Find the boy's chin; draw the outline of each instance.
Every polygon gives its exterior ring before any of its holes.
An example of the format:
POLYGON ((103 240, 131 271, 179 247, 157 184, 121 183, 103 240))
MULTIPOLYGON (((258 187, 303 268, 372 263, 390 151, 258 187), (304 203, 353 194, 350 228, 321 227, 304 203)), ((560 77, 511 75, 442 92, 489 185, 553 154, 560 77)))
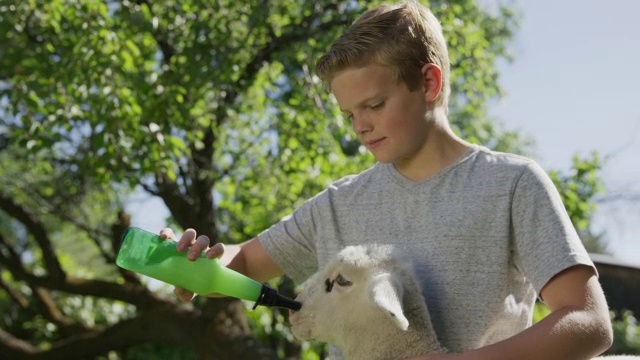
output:
POLYGON ((397 159, 388 157, 382 156, 377 156, 374 154, 373 154, 376 161, 380 163, 387 164, 393 164, 397 161, 395 160, 397 159))
POLYGON ((368 149, 368 151, 375 159, 378 163, 389 164, 395 164, 402 158, 396 151, 392 151, 392 149, 386 148, 387 149, 379 148, 374 149, 368 149))

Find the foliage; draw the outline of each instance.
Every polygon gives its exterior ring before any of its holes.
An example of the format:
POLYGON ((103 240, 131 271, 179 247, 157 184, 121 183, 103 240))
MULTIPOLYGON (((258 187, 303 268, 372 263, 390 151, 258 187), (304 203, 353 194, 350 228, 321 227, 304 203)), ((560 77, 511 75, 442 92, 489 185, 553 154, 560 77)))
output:
POLYGON ((555 170, 550 171, 551 178, 559 192, 565 207, 574 225, 580 234, 584 244, 588 251, 596 253, 607 253, 606 244, 603 244, 602 234, 593 234, 589 227, 593 213, 596 208, 596 196, 604 191, 604 186, 598 174, 602 167, 602 161, 597 153, 593 152, 589 157, 581 158, 576 155, 573 159, 573 163, 571 169, 567 172, 562 172, 555 170))
MULTIPOLYGON (((640 356, 640 325, 634 315, 629 311, 624 311, 620 313, 610 312, 613 328, 614 341, 611 347, 605 354, 609 355, 624 354, 631 355, 635 354, 640 356)), ((539 302, 535 304, 533 322, 535 323, 541 320, 549 314, 551 310, 543 303, 539 302)))
POLYGON ((572 221, 578 230, 582 230, 587 228, 589 223, 590 217, 596 206, 592 199, 604 189, 601 180, 597 177, 597 172, 601 167, 601 161, 597 153, 592 153, 591 158, 582 159, 574 155, 571 172, 566 175, 554 170, 549 173, 559 191, 564 204, 570 216, 572 221))
POLYGON ((547 305, 541 302, 536 302, 535 307, 534 305, 533 319, 533 323, 537 323, 538 322, 550 314, 551 312, 547 305))
MULTIPOLYGON (((290 344, 296 342, 289 328, 287 317, 281 309, 271 309, 258 307, 254 310, 248 310, 246 314, 253 329, 255 334, 265 342, 270 343, 272 348, 275 350, 280 358, 292 357, 289 348, 290 344)), ((310 342, 302 342, 300 349, 299 359, 310 360, 325 358, 321 355, 326 353, 325 344, 310 342)))
MULTIPOLYGON (((363 9, 380 1, 256 1, 38 0, 16 1, 0 0, 0 221, 7 230, 0 233, 1 308, 6 315, 1 325, 0 350, 23 358, 54 357, 98 358, 110 354, 131 358, 157 357, 176 358, 175 345, 197 356, 223 359, 284 357, 296 354, 313 359, 322 346, 294 343, 283 325, 287 315, 260 309, 245 316, 245 306, 226 300, 199 300, 188 306, 177 304, 173 298, 149 290, 142 279, 115 267, 113 260, 122 231, 132 220, 121 208, 121 201, 135 188, 163 199, 178 230, 192 227, 216 241, 237 242, 256 235, 337 178, 364 169, 374 161, 357 144, 331 96, 324 91, 313 71, 314 61, 363 9)), ((502 7, 497 14, 488 13, 471 0, 437 0, 429 4, 441 20, 450 49, 452 68, 451 122, 456 132, 472 141, 498 150, 524 152, 527 144, 518 133, 504 131, 495 120, 484 117, 487 100, 502 96, 496 62, 511 58, 507 47, 519 19, 511 7, 502 7)), ((574 208, 580 210, 582 206, 578 196, 574 208)))
MULTIPOLYGON (((170 360, 197 360, 198 358, 194 352, 186 350, 182 347, 169 344, 149 343, 151 344, 146 344, 132 348, 126 351, 122 354, 122 358, 128 360, 148 360, 152 355, 155 359, 170 360)), ((118 355, 113 353, 111 359, 118 355)))
POLYGON ((614 337, 614 343, 609 351, 612 354, 636 354, 640 355, 640 325, 634 315, 629 311, 624 311, 619 314, 611 314, 614 319, 613 325, 614 337))
MULTIPOLYGON (((12 45, 3 53, 6 65, 1 77, 11 79, 4 92, 10 101, 7 111, 15 115, 8 125, 12 139, 36 153, 57 150, 51 157, 61 157, 74 164, 83 175, 100 180, 141 184, 157 195, 163 191, 155 177, 178 187, 184 193, 188 193, 195 173, 204 187, 217 189, 219 211, 200 211, 217 219, 223 229, 211 226, 202 227, 210 233, 220 232, 225 241, 238 241, 258 232, 288 212, 290 208, 317 192, 336 176, 359 171, 371 163, 371 157, 347 157, 354 152, 354 141, 335 105, 312 74, 313 61, 361 10, 366 2, 320 3, 272 2, 219 2, 212 4, 197 1, 153 3, 142 1, 109 2, 95 1, 76 2, 59 0, 44 2, 32 1, 4 7, 9 10, 0 25, 6 37, 1 41, 12 45), (293 27, 297 24, 315 27, 319 37, 293 27)), ((486 100, 500 94, 496 60, 509 57, 506 44, 516 23, 514 13, 506 7, 496 17, 481 10, 472 0, 432 1, 434 12, 441 17, 449 43, 453 70, 452 122, 457 131, 475 142, 492 143, 497 149, 517 146, 517 135, 502 131, 483 116, 486 100)), ((201 224, 186 224, 187 219, 178 222, 185 227, 201 224)))

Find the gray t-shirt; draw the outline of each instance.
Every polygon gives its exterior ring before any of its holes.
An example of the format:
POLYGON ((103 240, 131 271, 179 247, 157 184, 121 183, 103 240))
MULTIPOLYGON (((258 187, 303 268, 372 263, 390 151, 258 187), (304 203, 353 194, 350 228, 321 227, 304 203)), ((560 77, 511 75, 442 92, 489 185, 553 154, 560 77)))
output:
MULTIPOLYGON (((305 203, 292 214, 259 235, 259 239, 275 263, 296 282, 303 282, 345 246, 366 243, 393 244, 411 261, 421 284, 436 332, 443 345, 455 353, 488 345, 512 336, 531 325, 532 311, 537 294, 550 279, 561 271, 577 264, 593 265, 568 216, 555 187, 545 172, 532 160, 517 155, 494 152, 478 145, 473 147, 456 162, 423 181, 413 182, 402 176, 393 165, 379 163, 358 175, 344 177, 305 203)), ((332 348, 332 359, 338 358, 332 348)))

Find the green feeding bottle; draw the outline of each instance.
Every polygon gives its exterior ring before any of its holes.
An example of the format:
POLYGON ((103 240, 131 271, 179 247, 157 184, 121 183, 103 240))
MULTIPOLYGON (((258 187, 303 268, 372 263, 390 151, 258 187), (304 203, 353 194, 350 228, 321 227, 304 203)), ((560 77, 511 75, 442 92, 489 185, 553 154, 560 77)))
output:
POLYGON ((187 252, 177 252, 176 242, 162 239, 159 235, 134 227, 129 227, 125 233, 116 260, 116 264, 125 269, 133 271, 198 294, 218 293, 223 295, 255 302, 254 310, 257 305, 273 306, 296 310, 301 309, 301 304, 281 295, 274 289, 220 264, 218 259, 209 259, 203 254, 193 262, 187 259, 187 252))

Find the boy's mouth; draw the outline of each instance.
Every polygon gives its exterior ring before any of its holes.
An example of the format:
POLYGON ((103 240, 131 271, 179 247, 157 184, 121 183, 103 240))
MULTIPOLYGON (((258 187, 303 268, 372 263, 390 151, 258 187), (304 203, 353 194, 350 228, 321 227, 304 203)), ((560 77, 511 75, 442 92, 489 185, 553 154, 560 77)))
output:
POLYGON ((378 146, 387 138, 380 138, 374 140, 366 141, 365 144, 369 149, 372 149, 378 146))

